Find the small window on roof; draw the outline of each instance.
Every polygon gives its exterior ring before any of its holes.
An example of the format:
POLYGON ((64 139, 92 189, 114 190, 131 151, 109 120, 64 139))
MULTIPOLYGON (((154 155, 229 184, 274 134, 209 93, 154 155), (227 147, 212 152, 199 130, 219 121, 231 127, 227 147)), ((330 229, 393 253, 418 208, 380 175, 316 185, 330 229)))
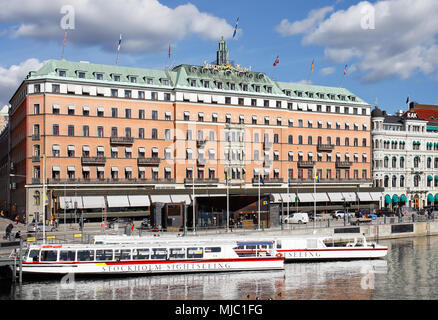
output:
POLYGON ((78 73, 78 78, 82 78, 81 79, 85 78, 86 73, 82 71, 78 71, 77 75, 78 73))
POLYGON ((96 73, 96 80, 103 80, 103 74, 101 73, 96 73))
POLYGON ((169 80, 167 79, 162 79, 161 81, 163 85, 169 85, 169 80))
POLYGON ((146 83, 149 84, 153 84, 153 78, 146 78, 146 83))
POLYGON ((66 77, 66 70, 58 70, 58 75, 61 77, 66 77))
POLYGON ((137 77, 135 76, 130 76, 129 78, 131 83, 137 83, 137 77))
POLYGON ((120 82, 120 75, 113 75, 113 80, 119 82, 120 82))

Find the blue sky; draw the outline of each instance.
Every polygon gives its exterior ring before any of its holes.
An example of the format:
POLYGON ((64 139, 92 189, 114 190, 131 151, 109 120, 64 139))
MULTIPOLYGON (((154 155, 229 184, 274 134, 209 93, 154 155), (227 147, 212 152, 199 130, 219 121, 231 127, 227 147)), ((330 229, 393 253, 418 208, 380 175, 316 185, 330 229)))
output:
POLYGON ((438 99, 435 88, 437 83, 438 53, 436 38, 438 31, 438 0, 387 0, 363 2, 350 0, 274 1, 227 0, 219 1, 193 0, 189 2, 181 0, 162 1, 154 0, 95 0, 88 3, 84 0, 20 0, 12 1, 0 0, 2 11, 0 15, 0 105, 7 103, 10 96, 29 71, 40 66, 43 60, 60 58, 64 33, 59 24, 63 16, 59 9, 68 3, 74 10, 75 29, 69 30, 64 58, 74 61, 86 60, 94 63, 115 64, 117 41, 121 32, 123 37, 119 61, 120 65, 160 69, 170 62, 171 66, 184 63, 195 64, 214 61, 220 35, 225 35, 230 51, 230 60, 256 71, 264 72, 279 81, 302 82, 308 81, 317 85, 337 86, 342 85, 372 105, 377 104, 391 113, 406 108, 406 96, 421 103, 438 104, 438 99), (239 21, 237 37, 232 40, 232 32, 238 16, 239 21), (167 49, 170 42, 172 49, 171 60, 167 61, 167 49), (274 68, 273 63, 278 54, 280 63, 274 68), (343 77, 345 64, 349 66, 347 76, 343 77), (309 73, 313 58, 315 62, 313 73, 309 73))

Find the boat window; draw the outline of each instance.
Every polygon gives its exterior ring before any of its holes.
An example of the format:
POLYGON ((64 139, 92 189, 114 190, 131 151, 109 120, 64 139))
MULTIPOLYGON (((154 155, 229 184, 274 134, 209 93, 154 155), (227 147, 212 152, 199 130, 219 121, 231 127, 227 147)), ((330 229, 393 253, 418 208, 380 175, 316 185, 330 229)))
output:
POLYGON ((166 259, 167 257, 167 252, 165 248, 152 248, 151 257, 151 259, 166 259))
POLYGON ((78 251, 77 252, 77 261, 94 261, 94 250, 80 250, 78 251))
POLYGON ((203 248, 187 248, 187 258, 202 258, 203 256, 203 248))
POLYGON ((185 249, 183 248, 170 248, 169 257, 170 258, 185 258, 185 249))
POLYGON ((75 251, 60 251, 59 261, 75 261, 75 251))
POLYGON ((255 250, 257 247, 256 245, 247 245, 246 248, 247 249, 255 250))
POLYGON ((282 247, 281 240, 278 240, 277 243, 277 249, 281 249, 282 247))
POLYGON ((56 261, 57 259, 57 251, 55 250, 43 250, 41 253, 41 261, 56 261))
POLYGON ((221 252, 221 247, 206 247, 205 249, 205 253, 221 252))
POLYGON ((238 245, 236 249, 239 250, 244 250, 245 248, 245 246, 241 245, 239 245, 239 247, 238 245))
POLYGON ((39 257, 39 250, 30 250, 29 254, 29 258, 30 258, 34 261, 38 261, 39 257))
POLYGON ((131 251, 130 249, 126 249, 118 250, 120 249, 116 250, 115 251, 115 260, 130 260, 131 258, 131 251))
POLYGON ((106 261, 113 260, 113 250, 109 249, 105 250, 96 250, 96 260, 99 261, 106 261))
POLYGON ((132 258, 135 260, 149 259, 149 249, 147 248, 143 248, 139 249, 134 249, 132 253, 132 258))

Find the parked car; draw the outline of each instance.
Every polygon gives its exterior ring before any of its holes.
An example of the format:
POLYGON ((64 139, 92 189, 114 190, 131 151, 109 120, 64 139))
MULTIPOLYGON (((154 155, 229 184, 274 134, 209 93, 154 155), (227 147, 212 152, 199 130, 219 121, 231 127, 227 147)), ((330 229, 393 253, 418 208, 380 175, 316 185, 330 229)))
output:
MULTIPOLYGON (((39 223, 32 223, 27 226, 27 232, 42 232, 43 230, 43 223, 41 222, 37 222, 39 223)), ((55 226, 47 225, 44 226, 45 231, 50 231, 48 232, 54 231, 56 230, 55 226)))
POLYGON ((396 216, 396 213, 387 208, 383 208, 379 210, 379 216, 390 216, 388 217, 396 216))
POLYGON ((114 225, 117 224, 121 227, 132 224, 131 223, 131 219, 127 218, 114 218, 110 220, 109 221, 109 228, 114 228, 114 225))
POLYGON ((148 218, 144 218, 141 223, 140 228, 143 229, 149 229, 151 228, 150 219, 148 218))
POLYGON ((344 219, 345 214, 346 214, 348 218, 348 216, 353 217, 354 215, 354 213, 352 212, 347 212, 349 211, 346 212, 342 210, 335 210, 337 211, 333 212, 332 217, 336 219, 344 219))
POLYGON ((309 217, 307 212, 299 212, 291 214, 283 219, 283 223, 288 224, 297 224, 308 223, 309 221, 309 217))

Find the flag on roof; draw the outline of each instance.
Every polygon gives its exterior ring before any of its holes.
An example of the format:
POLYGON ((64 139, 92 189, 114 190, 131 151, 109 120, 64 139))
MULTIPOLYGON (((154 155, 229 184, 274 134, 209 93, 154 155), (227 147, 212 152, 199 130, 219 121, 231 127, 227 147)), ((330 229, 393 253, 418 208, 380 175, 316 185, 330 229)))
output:
POLYGON ((314 60, 312 60, 311 69, 311 74, 313 72, 314 62, 314 60))
POLYGON ((277 56, 275 61, 273 65, 274 66, 276 66, 279 62, 279 56, 277 56))
POLYGON ((116 50, 120 51, 121 44, 122 38, 122 34, 120 34, 120 37, 118 43, 118 49, 116 50))
POLYGON ((236 22, 233 34, 233 38, 234 38, 237 32, 237 28, 239 19, 239 16, 236 21, 236 22))
POLYGON ((344 70, 344 75, 346 75, 348 67, 348 65, 345 65, 344 70))
POLYGON ((260 175, 260 183, 263 184, 264 184, 264 181, 262 177, 260 175))
POLYGON ((406 102, 406 104, 408 104, 410 100, 410 96, 408 96, 406 102))
POLYGON ((171 46, 169 43, 168 54, 169 59, 171 56, 171 46))

